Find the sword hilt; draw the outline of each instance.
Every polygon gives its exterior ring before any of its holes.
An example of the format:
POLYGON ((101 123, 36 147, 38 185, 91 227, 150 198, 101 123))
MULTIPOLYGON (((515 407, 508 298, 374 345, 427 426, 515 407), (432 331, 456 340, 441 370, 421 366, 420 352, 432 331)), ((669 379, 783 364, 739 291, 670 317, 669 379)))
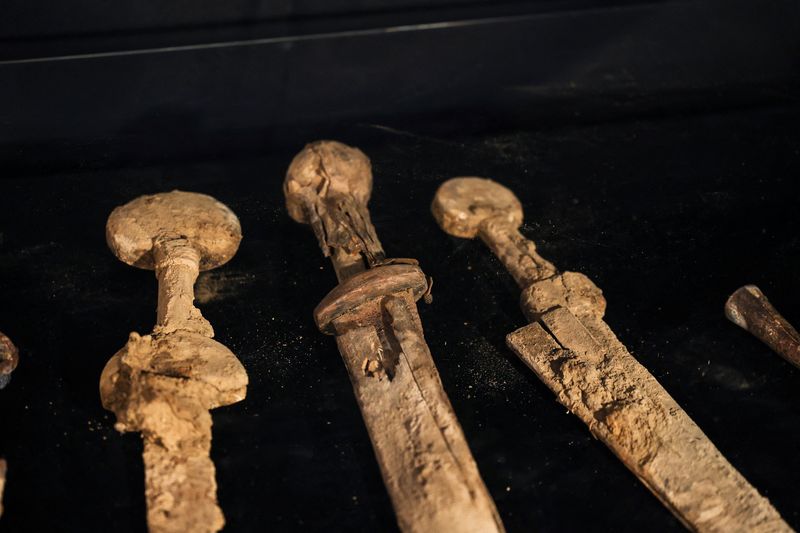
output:
POLYGON ((571 272, 560 273, 554 265, 538 254, 535 243, 518 232, 524 219, 521 204, 513 192, 492 180, 474 177, 449 179, 439 187, 432 204, 432 213, 444 231, 454 236, 470 238, 480 237, 503 263, 522 289, 521 307, 530 320, 536 320, 544 313, 558 307, 567 308, 579 318, 586 316, 602 317, 605 310, 605 301, 600 290, 583 274, 571 272))
POLYGON ((332 259, 338 279, 342 281, 384 260, 385 255, 370 218, 367 206, 372 191, 372 177, 370 161, 364 153, 357 149, 335 141, 319 141, 306 145, 290 164, 284 183, 284 190, 287 208, 291 217, 298 222, 311 225, 324 255, 332 259))
POLYGON ((472 238, 479 236, 503 263, 520 286, 524 288, 539 280, 548 278, 557 273, 555 267, 537 253, 535 244, 520 233, 519 228, 523 221, 522 207, 516 196, 507 188, 491 180, 477 177, 461 177, 448 180, 440 186, 434 198, 431 209, 435 218, 443 230, 451 235, 464 238, 472 238))

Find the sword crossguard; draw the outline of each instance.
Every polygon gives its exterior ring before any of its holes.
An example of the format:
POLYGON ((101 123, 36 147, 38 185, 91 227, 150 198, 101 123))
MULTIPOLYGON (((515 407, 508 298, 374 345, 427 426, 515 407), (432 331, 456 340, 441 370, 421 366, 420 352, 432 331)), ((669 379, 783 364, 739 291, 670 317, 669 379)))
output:
POLYGON ((370 322, 371 313, 358 313, 363 305, 384 297, 410 291, 415 301, 424 296, 428 290, 428 280, 420 268, 413 264, 400 264, 388 264, 369 269, 349 278, 335 287, 320 303, 315 309, 314 314, 315 321, 321 332, 331 335, 342 334, 337 330, 343 326, 336 320, 345 315, 352 315, 353 319, 346 322, 364 326, 370 322))

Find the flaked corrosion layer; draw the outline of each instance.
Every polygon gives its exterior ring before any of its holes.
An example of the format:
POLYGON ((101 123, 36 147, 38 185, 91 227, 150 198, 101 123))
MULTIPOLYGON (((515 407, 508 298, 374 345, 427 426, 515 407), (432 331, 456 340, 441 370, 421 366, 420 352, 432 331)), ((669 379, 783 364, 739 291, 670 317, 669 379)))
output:
POLYGON ((359 150, 334 141, 320 141, 307 145, 293 160, 287 172, 284 187, 288 212, 297 221, 311 225, 325 256, 337 256, 343 271, 351 267, 346 263, 355 263, 364 259, 368 267, 384 259, 385 255, 370 218, 367 206, 372 186, 371 166, 368 158, 359 150))
POLYGON ((531 282, 522 292, 521 305, 526 315, 535 323, 509 335, 507 341, 510 347, 556 394, 560 402, 587 424, 591 432, 606 444, 675 515, 692 530, 708 532, 746 531, 791 531, 771 504, 735 469, 649 372, 632 357, 603 320, 606 303, 601 291, 585 274, 565 272, 531 282))
POLYGON ((556 394, 560 402, 588 426, 668 508, 692 530, 713 532, 750 531, 769 532, 792 531, 774 509, 727 460, 647 370, 636 361, 601 320, 586 322, 587 335, 576 337, 551 335, 539 322, 529 325, 508 336, 508 345, 556 394), (584 344, 587 339, 595 344, 589 347, 584 344))
POLYGON ((409 292, 374 299, 358 311, 360 318, 344 315, 333 321, 345 324, 337 336, 337 343, 350 375, 356 397, 362 412, 401 530, 407 532, 455 531, 460 532, 501 532, 503 527, 493 502, 481 478, 458 421, 443 387, 423 334, 413 295, 409 292), (393 379, 384 379, 388 364, 393 368, 393 379))

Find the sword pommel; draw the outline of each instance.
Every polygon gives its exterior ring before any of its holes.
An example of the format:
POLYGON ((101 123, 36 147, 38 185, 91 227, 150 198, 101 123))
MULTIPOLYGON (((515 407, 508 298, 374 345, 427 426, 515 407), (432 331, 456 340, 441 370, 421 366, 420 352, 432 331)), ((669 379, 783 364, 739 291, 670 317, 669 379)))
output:
POLYGON ((242 237, 241 226, 235 214, 225 205, 208 195, 175 190, 171 192, 142 196, 114 210, 108 220, 106 227, 106 238, 110 249, 121 261, 139 268, 155 270, 157 266, 155 257, 156 243, 179 239, 184 241, 199 254, 199 270, 204 271, 218 267, 229 261, 237 251, 242 237))
POLYGON ((370 219, 367 205, 372 191, 372 173, 369 158, 360 150, 335 141, 318 141, 309 144, 294 158, 288 169, 284 183, 287 210, 294 220, 311 226, 326 258, 332 256, 339 280, 345 279, 384 259, 384 253, 370 219))
POLYGON ((307 209, 309 199, 316 203, 329 196, 348 197, 365 206, 369 200, 372 188, 372 176, 370 159, 360 150, 336 141, 321 140, 306 145, 303 150, 294 157, 288 169, 284 184, 284 190, 288 212, 295 221, 307 224, 312 222, 307 209))
POLYGON ((489 219, 498 219, 516 229, 523 223, 523 212, 521 204, 512 191, 492 180, 478 177, 460 177, 448 180, 440 186, 434 198, 431 209, 438 223, 445 232, 456 237, 473 238, 477 236, 482 223, 489 219))

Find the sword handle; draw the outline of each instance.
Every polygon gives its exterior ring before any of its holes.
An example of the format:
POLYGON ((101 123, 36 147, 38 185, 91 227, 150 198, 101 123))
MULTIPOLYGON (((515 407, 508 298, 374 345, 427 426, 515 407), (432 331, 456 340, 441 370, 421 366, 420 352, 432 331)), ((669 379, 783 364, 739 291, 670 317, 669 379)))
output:
POLYGON ((372 191, 372 177, 370 161, 364 153, 357 149, 335 141, 319 141, 306 145, 290 164, 284 183, 287 210, 294 220, 311 226, 325 257, 331 257, 338 280, 342 282, 383 260, 385 255, 370 218, 367 206, 372 191))
POLYGON ((501 261, 521 288, 525 288, 536 282, 551 277, 557 273, 556 267, 537 253, 535 243, 521 234, 518 229, 510 224, 503 217, 492 217, 482 221, 479 226, 478 234, 481 239, 501 261))

